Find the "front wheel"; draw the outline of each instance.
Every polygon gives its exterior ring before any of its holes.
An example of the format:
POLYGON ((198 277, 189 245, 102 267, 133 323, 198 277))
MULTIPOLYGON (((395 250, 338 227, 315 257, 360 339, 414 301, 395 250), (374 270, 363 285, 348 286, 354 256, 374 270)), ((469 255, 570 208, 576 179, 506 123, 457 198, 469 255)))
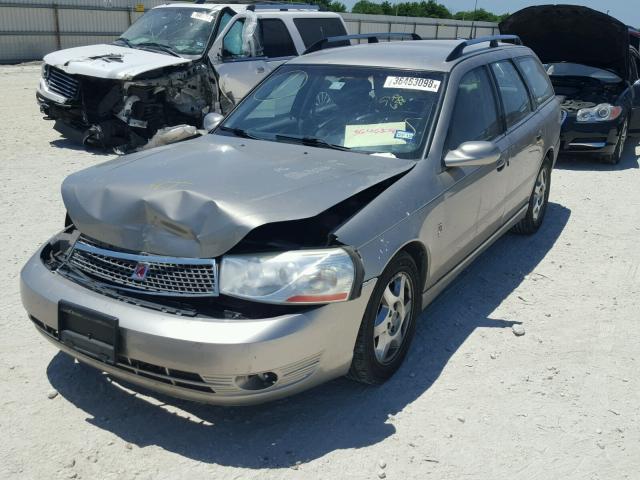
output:
POLYGON ((403 362, 415 332, 415 319, 420 314, 421 292, 418 280, 419 276, 416 264, 412 257, 405 252, 401 252, 393 259, 380 277, 367 306, 360 328, 354 349, 354 354, 350 371, 348 376, 352 379, 366 384, 381 384, 393 375, 403 362))
POLYGON ((551 161, 546 159, 539 171, 532 193, 530 197, 527 211, 525 217, 518 223, 514 226, 513 231, 522 234, 532 234, 536 232, 542 223, 547 207, 550 188, 551 172, 551 161))
POLYGON ((621 128, 617 143, 613 153, 603 157, 604 162, 613 165, 619 164, 623 154, 624 148, 628 134, 628 117, 624 122, 621 128))

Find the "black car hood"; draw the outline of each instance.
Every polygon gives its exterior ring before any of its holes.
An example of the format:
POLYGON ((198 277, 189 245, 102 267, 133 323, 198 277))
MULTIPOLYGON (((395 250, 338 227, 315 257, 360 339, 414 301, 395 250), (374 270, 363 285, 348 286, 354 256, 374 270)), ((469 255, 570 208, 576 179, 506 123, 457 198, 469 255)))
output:
POLYGON ((67 177, 62 186, 62 196, 70 217, 81 232, 97 240, 123 249, 165 255, 191 257, 216 257, 229 250, 254 228, 269 223, 303 219, 315 216, 358 193, 381 182, 411 169, 415 163, 411 161, 282 143, 259 141, 214 135, 207 135, 199 139, 122 157, 84 170, 67 177))
POLYGON ((500 22, 499 27, 501 33, 518 35, 524 44, 533 50, 543 63, 569 62, 582 64, 613 71, 623 79, 628 79, 629 59, 629 35, 627 26, 613 17, 586 7, 570 5, 541 5, 522 9, 500 22))

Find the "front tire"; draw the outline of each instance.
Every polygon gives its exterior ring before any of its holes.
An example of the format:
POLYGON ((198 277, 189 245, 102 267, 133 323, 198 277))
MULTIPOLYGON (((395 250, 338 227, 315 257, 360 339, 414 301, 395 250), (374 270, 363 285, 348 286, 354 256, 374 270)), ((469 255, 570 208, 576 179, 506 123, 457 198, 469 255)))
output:
POLYGON ((513 231, 520 234, 533 234, 538 230, 542 223, 547 208, 550 189, 551 173, 551 162, 547 157, 540 169, 532 192, 530 197, 527 211, 525 217, 518 223, 514 226, 513 231))
POLYGON ((421 290, 418 279, 420 278, 416 264, 412 257, 404 251, 393 259, 380 277, 370 299, 362 321, 354 349, 352 364, 348 377, 359 382, 369 384, 381 384, 393 375, 401 365, 408 350, 415 332, 416 319, 421 310, 421 290))
POLYGON ((606 164, 617 165, 620 161, 622 157, 626 140, 628 136, 628 118, 626 118, 621 128, 620 135, 617 143, 613 153, 609 155, 604 155, 603 160, 606 164))

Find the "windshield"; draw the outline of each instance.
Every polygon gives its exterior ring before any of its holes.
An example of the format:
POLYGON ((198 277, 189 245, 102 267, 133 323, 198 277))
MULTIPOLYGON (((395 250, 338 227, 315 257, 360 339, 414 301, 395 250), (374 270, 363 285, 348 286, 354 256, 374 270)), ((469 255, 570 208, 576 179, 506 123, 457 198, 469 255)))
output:
POLYGON ((298 65, 287 65, 282 67, 245 98, 215 133, 244 136, 272 141, 302 143, 314 146, 406 158, 419 158, 434 119, 437 104, 443 89, 443 73, 362 67, 298 65))
POLYGON ((549 76, 557 76, 559 77, 566 76, 587 77, 596 79, 608 83, 617 83, 623 81, 620 77, 614 73, 606 70, 586 65, 567 62, 560 63, 554 63, 546 64, 545 68, 549 76))
POLYGON ((194 8, 155 8, 146 13, 119 37, 126 40, 131 47, 141 47, 158 48, 167 47, 174 52, 181 55, 202 55, 215 24, 216 13, 207 10, 194 8))

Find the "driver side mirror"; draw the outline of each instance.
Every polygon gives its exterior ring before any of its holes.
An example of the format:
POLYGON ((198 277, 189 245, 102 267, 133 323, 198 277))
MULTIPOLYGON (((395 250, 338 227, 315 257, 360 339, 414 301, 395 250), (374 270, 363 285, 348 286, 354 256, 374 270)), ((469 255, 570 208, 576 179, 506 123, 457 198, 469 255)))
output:
POLYGON ((206 131, 210 132, 214 129, 221 123, 224 118, 224 116, 218 113, 209 113, 204 116, 203 122, 203 127, 206 131))
POLYGON ((454 167, 477 166, 496 164, 501 155, 500 151, 494 143, 489 141, 472 141, 463 143, 457 148, 448 152, 444 158, 445 167, 454 167))

